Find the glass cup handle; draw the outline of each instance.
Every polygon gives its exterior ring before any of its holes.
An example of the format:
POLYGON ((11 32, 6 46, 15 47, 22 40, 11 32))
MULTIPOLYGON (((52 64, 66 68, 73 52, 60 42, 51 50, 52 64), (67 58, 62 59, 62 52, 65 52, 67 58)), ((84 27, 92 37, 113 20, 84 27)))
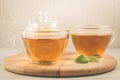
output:
POLYGON ((12 42, 12 46, 18 50, 18 51, 23 52, 25 51, 19 47, 18 48, 17 41, 21 39, 21 36, 20 35, 16 35, 15 37, 14 35, 11 41, 12 42))
POLYGON ((112 34, 111 40, 109 44, 109 46, 114 42, 115 38, 115 31, 113 31, 112 34))

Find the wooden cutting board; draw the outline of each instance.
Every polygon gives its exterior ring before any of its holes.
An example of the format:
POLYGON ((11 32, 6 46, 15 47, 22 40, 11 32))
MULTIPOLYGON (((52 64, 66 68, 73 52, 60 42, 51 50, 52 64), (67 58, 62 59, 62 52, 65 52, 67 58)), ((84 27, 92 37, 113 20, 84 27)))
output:
POLYGON ((99 62, 95 63, 96 62, 92 62, 85 64, 80 64, 75 62, 75 60, 79 55, 76 53, 72 51, 69 51, 65 53, 62 57, 56 64, 50 65, 42 65, 32 62, 25 54, 27 53, 23 53, 12 56, 5 59, 4 65, 5 69, 11 72, 22 74, 36 76, 78 76, 89 75, 103 73, 110 71, 116 68, 117 62, 113 57, 108 55, 104 55, 101 57, 99 62))

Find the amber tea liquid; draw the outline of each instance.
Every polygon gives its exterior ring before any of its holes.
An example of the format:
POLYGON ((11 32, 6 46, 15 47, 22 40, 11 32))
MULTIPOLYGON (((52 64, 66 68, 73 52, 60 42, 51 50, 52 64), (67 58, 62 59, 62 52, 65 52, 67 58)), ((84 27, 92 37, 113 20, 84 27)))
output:
POLYGON ((89 56, 98 56, 98 57, 102 55, 106 49, 111 39, 111 34, 107 34, 95 35, 91 35, 87 34, 89 35, 84 34, 86 35, 82 34, 77 34, 79 35, 75 34, 72 34, 72 39, 75 47, 78 52, 78 53, 83 54, 89 56))
POLYGON ((28 54, 33 61, 38 62, 45 63, 46 62, 48 64, 54 62, 60 58, 63 53, 63 52, 66 47, 68 40, 68 38, 57 38, 43 39, 29 38, 23 38, 26 48, 26 50, 28 54))

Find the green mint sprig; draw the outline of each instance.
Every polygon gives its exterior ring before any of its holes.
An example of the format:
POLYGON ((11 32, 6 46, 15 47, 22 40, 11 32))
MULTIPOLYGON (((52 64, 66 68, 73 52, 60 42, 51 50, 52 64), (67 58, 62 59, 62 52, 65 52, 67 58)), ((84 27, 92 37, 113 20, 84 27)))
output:
POLYGON ((96 56, 92 56, 89 58, 83 55, 80 55, 75 61, 75 62, 85 64, 83 63, 94 62, 99 62, 98 58, 96 56))
POLYGON ((98 58, 96 56, 92 56, 89 58, 89 62, 99 62, 98 58))
POLYGON ((89 60, 88 60, 86 56, 82 55, 80 55, 76 60, 76 62, 81 63, 88 63, 89 60))

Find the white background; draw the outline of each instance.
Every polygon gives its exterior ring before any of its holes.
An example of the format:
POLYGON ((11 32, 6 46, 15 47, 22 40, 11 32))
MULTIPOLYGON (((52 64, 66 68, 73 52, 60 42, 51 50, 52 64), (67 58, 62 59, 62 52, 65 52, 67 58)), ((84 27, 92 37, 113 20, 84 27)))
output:
MULTIPOLYGON (((20 34, 21 29, 25 26, 28 20, 36 18, 39 11, 48 11, 50 15, 58 20, 62 26, 70 27, 77 24, 81 25, 86 24, 91 24, 104 25, 108 25, 113 27, 116 33, 116 39, 112 45, 110 46, 113 47, 120 47, 120 0, 0 0, 0 47, 12 47, 11 44, 11 38, 13 35, 20 34)), ((71 42, 70 41, 68 48, 72 48, 73 47, 71 42)))

